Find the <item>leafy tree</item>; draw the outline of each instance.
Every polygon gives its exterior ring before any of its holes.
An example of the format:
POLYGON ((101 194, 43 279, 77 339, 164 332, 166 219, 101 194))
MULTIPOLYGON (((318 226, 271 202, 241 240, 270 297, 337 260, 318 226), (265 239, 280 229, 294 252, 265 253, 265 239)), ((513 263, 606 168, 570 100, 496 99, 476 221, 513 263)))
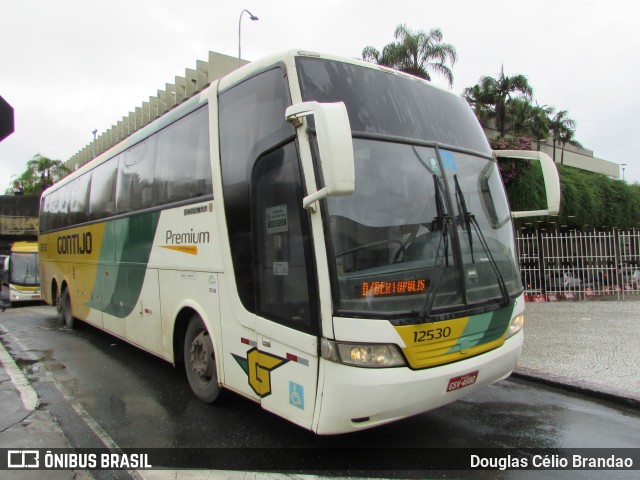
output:
POLYGON ((51 159, 40 154, 36 154, 33 158, 27 161, 25 172, 12 179, 11 185, 5 194, 38 196, 47 188, 68 174, 69 172, 68 168, 63 165, 62 161, 51 159))
POLYGON ((469 87, 464 90, 463 95, 477 112, 479 108, 484 109, 489 113, 490 118, 494 118, 496 122, 496 127, 501 137, 505 135, 507 127, 507 119, 508 111, 517 93, 529 100, 530 100, 533 94, 533 89, 529 84, 526 76, 519 74, 510 77, 504 75, 504 68, 502 68, 500 73, 497 78, 488 76, 482 77, 477 85, 473 87, 469 87))
POLYGON ((452 44, 442 42, 443 36, 442 31, 438 28, 431 29, 428 33, 421 30, 415 32, 403 24, 396 27, 394 34, 396 41, 384 46, 381 53, 376 47, 368 46, 363 49, 362 56, 363 60, 396 69, 431 81, 431 71, 444 77, 451 87, 454 81, 452 71, 447 64, 454 65, 457 60, 457 53, 455 48, 452 44))

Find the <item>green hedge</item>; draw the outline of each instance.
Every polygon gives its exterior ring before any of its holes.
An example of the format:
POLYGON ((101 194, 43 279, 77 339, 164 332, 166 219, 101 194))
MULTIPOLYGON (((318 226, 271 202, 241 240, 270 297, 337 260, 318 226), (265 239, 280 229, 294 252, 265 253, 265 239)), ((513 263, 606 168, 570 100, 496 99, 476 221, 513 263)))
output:
MULTIPOLYGON (((570 228, 589 229, 617 229, 640 228, 640 184, 630 185, 603 175, 558 164, 561 186, 561 209, 558 217, 545 217, 518 220, 518 228, 525 223, 539 221, 546 223, 553 221, 559 226, 566 225, 570 228)), ((533 210, 545 207, 545 194, 541 179, 542 175, 539 164, 535 162, 519 170, 517 176, 506 186, 512 210, 533 210)))

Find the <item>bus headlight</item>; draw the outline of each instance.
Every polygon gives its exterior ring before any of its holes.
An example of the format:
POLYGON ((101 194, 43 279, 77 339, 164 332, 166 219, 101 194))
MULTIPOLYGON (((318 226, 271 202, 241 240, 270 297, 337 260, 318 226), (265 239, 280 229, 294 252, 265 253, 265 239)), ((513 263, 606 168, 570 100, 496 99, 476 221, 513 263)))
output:
POLYGON ((343 343, 322 339, 322 357, 333 362, 360 367, 375 368, 380 368, 404 366, 406 363, 402 355, 398 346, 394 344, 363 344, 343 343))
POLYGON ((519 332, 523 328, 524 322, 524 314, 519 314, 511 320, 508 329, 506 338, 509 338, 519 332))

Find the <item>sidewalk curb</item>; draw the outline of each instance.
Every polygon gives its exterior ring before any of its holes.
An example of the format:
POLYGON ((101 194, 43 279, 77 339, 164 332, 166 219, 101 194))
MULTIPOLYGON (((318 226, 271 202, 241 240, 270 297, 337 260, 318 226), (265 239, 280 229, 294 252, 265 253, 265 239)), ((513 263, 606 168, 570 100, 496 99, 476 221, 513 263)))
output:
POLYGON ((547 385, 582 394, 609 401, 636 408, 640 408, 640 396, 633 392, 604 386, 584 381, 578 381, 568 377, 542 371, 527 367, 518 367, 512 372, 512 377, 538 382, 547 385))
POLYGON ((39 399, 37 394, 29 381, 15 362, 2 343, 0 341, 0 368, 3 368, 9 377, 11 382, 17 391, 24 407, 28 412, 32 412, 38 407, 39 399))

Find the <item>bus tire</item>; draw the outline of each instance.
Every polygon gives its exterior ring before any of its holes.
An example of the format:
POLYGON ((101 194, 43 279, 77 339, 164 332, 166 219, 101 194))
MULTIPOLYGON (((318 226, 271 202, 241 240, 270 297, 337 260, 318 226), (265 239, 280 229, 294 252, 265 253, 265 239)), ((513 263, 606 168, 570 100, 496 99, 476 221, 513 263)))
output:
POLYGON ((70 295, 68 291, 68 288, 64 288, 61 294, 57 305, 58 317, 63 327, 69 329, 73 329, 77 326, 77 322, 76 322, 72 312, 70 295))
POLYGON ((220 393, 220 387, 218 383, 217 371, 212 339, 199 315, 193 315, 189 322, 185 336, 183 352, 184 352, 184 363, 187 376, 190 386, 195 395, 201 400, 206 403, 213 403, 218 397, 220 393))

